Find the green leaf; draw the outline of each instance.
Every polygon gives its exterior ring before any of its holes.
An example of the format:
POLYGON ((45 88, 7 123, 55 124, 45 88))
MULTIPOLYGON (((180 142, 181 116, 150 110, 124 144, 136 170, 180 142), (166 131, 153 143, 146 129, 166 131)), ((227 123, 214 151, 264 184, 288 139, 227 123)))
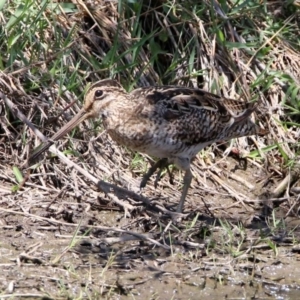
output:
POLYGON ((56 12, 54 13, 61 13, 61 8, 64 13, 74 13, 78 12, 77 6, 72 3, 50 3, 52 4, 48 4, 47 8, 52 10, 56 12), (59 4, 60 8, 58 6, 59 4))
MULTIPOLYGON (((242 157, 244 157, 254 158, 260 156, 260 152, 257 150, 253 150, 255 151, 252 151, 248 154, 242 157)), ((272 150, 277 148, 277 145, 272 145, 265 147, 260 150, 261 152, 265 153, 272 150)))
POLYGON ((169 35, 166 29, 165 31, 164 29, 159 33, 158 38, 163 42, 167 42, 169 38, 169 35))
POLYGON ((8 29, 9 29, 22 18, 22 16, 25 10, 25 6, 21 4, 21 6, 20 4, 14 13, 10 18, 8 22, 7 22, 5 27, 8 29))
POLYGON ((13 172, 15 176, 18 183, 21 183, 24 179, 22 174, 18 167, 14 166, 13 167, 13 172))
POLYGON ((194 63, 196 52, 196 47, 193 47, 193 48, 190 55, 189 60, 188 69, 189 67, 189 73, 192 73, 193 71, 194 63))
POLYGON ((225 40, 225 38, 223 32, 221 30, 217 30, 217 33, 216 31, 218 39, 222 42, 226 41, 225 40))
POLYGON ((2 10, 4 6, 6 1, 4 0, 0 0, 0 12, 2 10))
POLYGON ((278 148, 278 149, 282 156, 286 164, 288 162, 289 158, 288 156, 281 146, 277 141, 276 144, 278 148))
POLYGON ((18 185, 14 185, 13 187, 12 185, 11 191, 13 192, 17 192, 19 190, 19 186, 18 185))
POLYGON ((14 36, 10 36, 8 40, 8 44, 7 42, 9 48, 11 48, 18 40, 19 42, 19 40, 22 35, 20 32, 19 34, 18 34, 14 36))
POLYGON ((252 47, 256 47, 257 46, 256 43, 247 43, 231 42, 225 42, 225 44, 228 48, 228 49, 232 50, 230 49, 248 49, 252 47))

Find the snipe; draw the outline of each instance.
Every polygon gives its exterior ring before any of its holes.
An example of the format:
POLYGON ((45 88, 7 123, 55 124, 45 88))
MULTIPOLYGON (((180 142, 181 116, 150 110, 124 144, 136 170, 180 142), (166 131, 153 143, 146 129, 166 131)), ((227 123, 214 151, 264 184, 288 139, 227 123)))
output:
POLYGON ((150 87, 137 88, 128 94, 117 81, 107 79, 94 83, 88 90, 85 96, 84 105, 77 115, 54 135, 49 141, 39 146, 30 157, 29 162, 33 161, 43 152, 50 147, 54 140, 58 140, 85 119, 90 118, 101 118, 105 128, 113 140, 136 151, 148 154, 161 159, 149 171, 142 182, 143 187, 156 169, 170 163, 185 171, 183 189, 177 212, 182 212, 184 203, 192 178, 190 167, 191 160, 201 149, 214 142, 256 134, 261 134, 261 130, 248 118, 255 110, 255 104, 221 97, 199 89, 174 86, 150 87))

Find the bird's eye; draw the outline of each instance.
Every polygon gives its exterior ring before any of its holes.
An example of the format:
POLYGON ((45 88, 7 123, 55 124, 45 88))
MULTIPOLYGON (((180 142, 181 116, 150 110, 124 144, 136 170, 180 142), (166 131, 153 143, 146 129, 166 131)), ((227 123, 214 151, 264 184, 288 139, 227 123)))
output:
POLYGON ((95 96, 96 98, 100 98, 103 94, 103 91, 101 90, 96 90, 95 92, 95 96))

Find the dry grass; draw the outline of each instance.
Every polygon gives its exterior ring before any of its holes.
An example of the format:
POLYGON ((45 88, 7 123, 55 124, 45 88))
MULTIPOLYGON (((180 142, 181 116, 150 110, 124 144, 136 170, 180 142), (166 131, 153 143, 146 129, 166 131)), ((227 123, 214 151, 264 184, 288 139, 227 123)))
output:
MULTIPOLYGON (((1 278, 1 295, 18 297, 17 293, 54 298, 78 297, 95 299, 104 295, 108 298, 129 295, 163 298, 163 289, 154 281, 158 295, 154 291, 145 295, 147 276, 160 278, 167 271, 171 280, 180 277, 183 286, 189 286, 199 278, 199 286, 215 282, 234 280, 246 271, 249 277, 241 277, 241 282, 249 282, 249 278, 259 290, 258 282, 281 288, 283 284, 299 287, 299 283, 287 280, 279 283, 268 278, 262 270, 279 261, 283 266, 291 263, 284 253, 298 253, 298 212, 299 94, 300 79, 299 10, 296 2, 284 5, 280 1, 243 3, 204 1, 200 4, 189 1, 116 2, 112 1, 76 1, 72 3, 8 1, 0 12, 0 68, 0 201, 1 242, 4 272, 1 278), (128 90, 138 86, 169 84, 195 86, 228 97, 259 101, 260 112, 254 116, 260 126, 271 132, 265 137, 252 137, 240 139, 232 145, 214 145, 199 154, 193 166, 194 179, 185 210, 191 214, 180 224, 171 224, 169 218, 179 198, 182 181, 181 174, 175 170, 175 183, 171 186, 166 175, 156 190, 151 183, 141 193, 138 186, 141 178, 153 159, 118 146, 109 138, 99 122, 86 122, 58 144, 59 157, 49 155, 27 173, 26 162, 31 152, 41 141, 36 135, 16 114, 21 113, 46 136, 51 136, 81 108, 80 101, 88 84, 105 77, 116 78, 128 90), (29 288, 36 265, 45 278, 46 289, 29 288), (22 279, 30 278, 25 287, 13 279, 18 266, 22 267, 22 279), (140 261, 146 261, 155 271, 155 276, 145 272, 145 265, 140 261), (132 282, 125 275, 128 269, 138 273, 132 282), (104 272, 99 274, 95 271, 102 267, 104 272), (165 272, 160 266, 167 265, 165 272), (85 272, 88 265, 91 272, 85 272)), ((245 295, 254 296, 258 293, 249 287, 245 295)), ((232 297, 237 294, 227 290, 232 297)))

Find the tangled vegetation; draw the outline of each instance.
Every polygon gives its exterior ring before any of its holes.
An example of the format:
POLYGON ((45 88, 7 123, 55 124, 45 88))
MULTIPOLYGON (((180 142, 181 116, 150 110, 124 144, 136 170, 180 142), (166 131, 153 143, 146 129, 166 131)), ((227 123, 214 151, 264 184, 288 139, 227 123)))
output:
POLYGON ((300 57, 300 4, 299 0, 279 1, 167 1, 103 1, 10 0, 0 2, 0 234, 0 298, 86 299, 130 297, 140 299, 177 299, 188 293, 191 300, 203 294, 218 300, 226 295, 230 298, 262 298, 268 295, 295 298, 300 287, 297 256, 299 252, 299 191, 300 57), (269 133, 263 137, 253 136, 211 146, 198 154, 192 169, 194 178, 185 209, 187 214, 180 224, 171 223, 170 216, 178 201, 182 184, 182 174, 174 169, 174 185, 170 184, 166 175, 155 190, 152 180, 142 192, 139 188, 140 179, 154 159, 131 151, 114 143, 103 129, 100 120, 87 121, 56 145, 60 151, 58 155, 48 155, 36 165, 29 167, 25 164, 33 149, 40 144, 42 138, 33 127, 49 138, 80 109, 86 86, 102 78, 115 78, 129 91, 139 86, 158 85, 180 85, 197 87, 225 97, 258 102, 259 110, 254 116, 256 122, 269 133), (291 263, 295 271, 290 274, 291 263))

